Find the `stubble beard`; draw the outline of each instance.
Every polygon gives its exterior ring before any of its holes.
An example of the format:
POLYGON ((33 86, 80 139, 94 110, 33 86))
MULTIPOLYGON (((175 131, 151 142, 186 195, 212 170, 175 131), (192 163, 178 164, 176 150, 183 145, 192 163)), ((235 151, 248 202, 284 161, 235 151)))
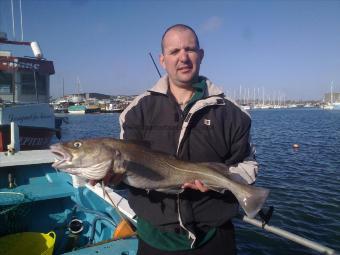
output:
POLYGON ((172 79, 169 75, 169 80, 171 85, 181 88, 191 88, 194 83, 198 82, 198 77, 199 79, 198 71, 197 73, 193 73, 190 78, 188 78, 182 75, 178 75, 175 77, 174 78, 176 79, 172 79))

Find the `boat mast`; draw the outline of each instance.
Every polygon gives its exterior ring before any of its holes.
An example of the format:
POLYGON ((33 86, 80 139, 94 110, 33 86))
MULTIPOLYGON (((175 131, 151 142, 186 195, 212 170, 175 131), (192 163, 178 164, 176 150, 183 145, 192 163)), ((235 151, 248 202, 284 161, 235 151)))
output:
POLYGON ((64 77, 62 80, 62 91, 63 99, 65 97, 64 88, 64 77))
POLYGON ((12 20, 12 25, 13 39, 15 40, 16 35, 15 34, 15 24, 14 13, 14 9, 13 0, 11 0, 11 6, 12 20))
POLYGON ((242 85, 240 85, 239 90, 239 104, 242 104, 242 85))
POLYGON ((262 87, 262 104, 264 107, 264 100, 265 102, 264 97, 264 87, 262 87))
POLYGON ((255 93, 256 95, 256 88, 254 87, 253 101, 253 105, 255 108, 256 103, 255 99, 256 97, 255 93))
POLYGON ((330 97, 331 100, 331 105, 333 105, 333 81, 331 81, 331 96, 330 94, 331 98, 330 97))
POLYGON ((22 7, 22 2, 21 0, 19 1, 20 5, 20 16, 21 30, 21 41, 25 40, 24 39, 23 26, 23 22, 22 7))
POLYGON ((77 77, 77 94, 78 92, 77 96, 78 94, 78 100, 80 97, 80 80, 78 76, 77 77))

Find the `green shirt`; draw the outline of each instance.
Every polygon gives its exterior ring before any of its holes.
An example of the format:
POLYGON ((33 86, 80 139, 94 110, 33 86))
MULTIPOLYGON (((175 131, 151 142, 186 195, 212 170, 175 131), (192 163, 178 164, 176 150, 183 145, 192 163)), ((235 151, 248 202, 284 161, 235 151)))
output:
POLYGON ((188 103, 185 107, 183 111, 185 116, 190 110, 190 109, 195 102, 203 98, 205 89, 206 89, 206 83, 204 79, 201 80, 201 81, 192 85, 192 86, 195 90, 195 92, 194 94, 188 103))
MULTIPOLYGON (((188 234, 181 234, 173 232, 169 232, 161 231, 155 227, 151 223, 141 218, 137 218, 137 234, 143 241, 147 243, 151 246, 158 249, 168 251, 172 251, 187 250, 192 249, 191 246, 192 240, 189 239, 188 234)), ((206 234, 198 239, 195 243, 195 248, 200 247, 212 238, 216 232, 216 228, 211 228, 206 234)))

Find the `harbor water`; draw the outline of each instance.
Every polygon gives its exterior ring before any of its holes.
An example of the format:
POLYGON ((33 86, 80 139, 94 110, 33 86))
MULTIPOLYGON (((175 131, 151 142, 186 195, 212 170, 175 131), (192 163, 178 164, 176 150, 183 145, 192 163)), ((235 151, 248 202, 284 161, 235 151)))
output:
MULTIPOLYGON (((274 213, 269 224, 278 227, 339 251, 340 249, 340 111, 328 111, 317 109, 275 109, 271 110, 258 110, 250 111, 253 120, 252 125, 252 132, 253 142, 256 146, 257 159, 260 164, 260 171, 256 185, 268 188, 271 192, 265 206, 274 206, 274 213), (298 150, 293 148, 292 144, 299 144, 298 150)), ((244 255, 299 254, 305 255, 318 253, 243 222, 235 218, 235 222, 238 248, 238 254, 244 255)), ((62 129, 63 141, 73 139, 97 137, 119 137, 119 113, 109 114, 63 115, 68 117, 70 124, 64 124, 62 129)))

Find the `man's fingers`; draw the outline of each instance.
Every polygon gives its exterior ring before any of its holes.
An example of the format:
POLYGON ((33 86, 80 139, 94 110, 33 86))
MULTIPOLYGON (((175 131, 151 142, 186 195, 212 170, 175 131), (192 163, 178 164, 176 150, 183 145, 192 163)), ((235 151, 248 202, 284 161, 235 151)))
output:
POLYGON ((197 180, 196 180, 192 183, 184 183, 182 187, 182 188, 186 189, 184 188, 190 188, 196 190, 198 190, 202 192, 207 192, 209 189, 205 186, 204 185, 201 181, 197 180))
POLYGON ((196 185, 193 183, 187 183, 183 184, 182 188, 184 189, 188 188, 198 190, 198 186, 197 188, 196 185))
POLYGON ((207 192, 209 189, 205 186, 204 185, 201 181, 197 180, 195 180, 195 184, 199 191, 200 190, 202 192, 207 192))

